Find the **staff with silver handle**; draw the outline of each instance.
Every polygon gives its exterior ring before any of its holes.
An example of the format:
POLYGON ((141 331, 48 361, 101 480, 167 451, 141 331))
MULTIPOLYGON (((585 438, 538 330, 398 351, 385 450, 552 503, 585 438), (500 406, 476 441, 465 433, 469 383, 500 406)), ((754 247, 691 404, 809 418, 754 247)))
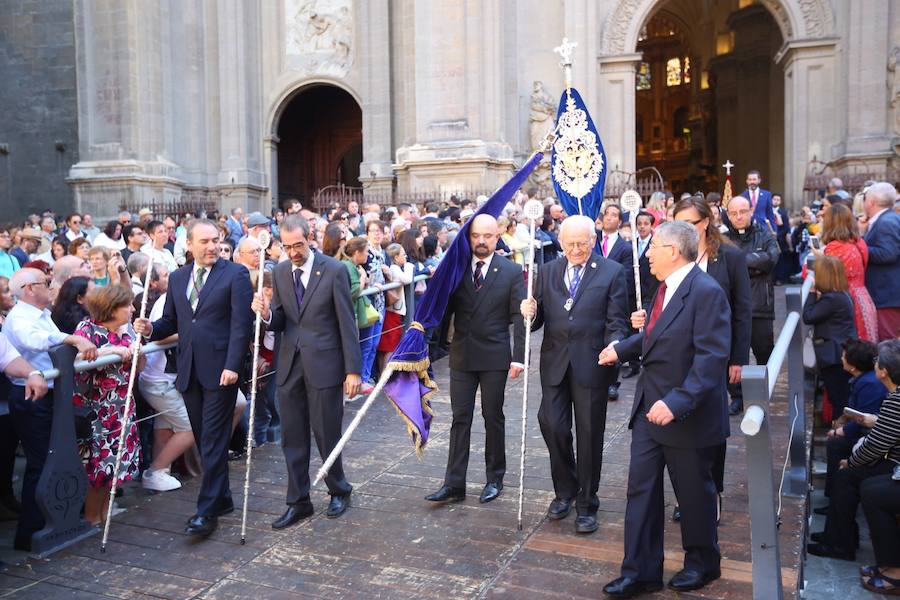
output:
MULTIPOLYGON (((629 220, 631 224, 632 234, 633 271, 635 288, 636 306, 636 310, 642 310, 642 304, 639 257, 637 237, 636 218, 643 205, 641 197, 639 193, 633 190, 627 190, 620 198, 620 205, 622 209, 629 212, 629 220)), ((643 332, 643 326, 639 331, 643 332)))
MULTIPOLYGON (((119 436, 118 449, 115 460, 109 498, 100 549, 101 553, 105 553, 108 539, 110 525, 121 465, 121 458, 125 447, 126 437, 130 427, 130 413, 133 400, 134 385, 137 375, 137 369, 143 336, 136 334, 131 346, 132 351, 130 372, 128 382, 121 428, 119 436)), ((138 318, 145 319, 147 311, 147 306, 154 260, 152 254, 148 253, 149 259, 143 285, 143 294, 138 318)))
MULTIPOLYGON (((261 329, 261 313, 257 312, 255 316, 255 322, 249 412, 249 418, 246 450, 245 477, 243 492, 243 500, 241 530, 241 546, 246 544, 246 528, 250 480, 250 471, 252 456, 255 416, 255 406, 257 398, 259 353, 261 329)), ((257 280, 257 296, 262 297, 263 293, 263 288, 265 257, 265 253, 271 241, 269 231, 263 230, 258 233, 257 238, 260 248, 260 261, 257 280)))
MULTIPOLYGON (((519 490, 518 505, 517 530, 523 530, 524 477, 526 446, 527 420, 527 406, 529 383, 530 343, 532 318, 525 318, 525 325, 524 369, 523 384, 521 445, 520 454, 519 490)), ((524 213, 530 222, 530 242, 532 246, 529 253, 527 287, 527 298, 529 302, 533 297, 533 293, 535 273, 535 263, 534 259, 535 251, 535 234, 536 220, 544 215, 544 205, 538 200, 529 200, 524 207, 524 213)))

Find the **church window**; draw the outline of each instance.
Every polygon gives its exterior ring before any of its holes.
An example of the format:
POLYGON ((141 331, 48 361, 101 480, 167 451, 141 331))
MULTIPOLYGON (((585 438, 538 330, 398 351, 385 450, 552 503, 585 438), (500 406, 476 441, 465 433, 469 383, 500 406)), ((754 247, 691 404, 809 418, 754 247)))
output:
POLYGON ((685 56, 683 60, 683 83, 687 84, 691 82, 691 65, 689 57, 685 56))
POLYGON ((677 86, 682 84, 682 80, 681 59, 677 57, 667 60, 666 65, 666 84, 668 87, 677 86))
POLYGON ((638 91, 651 89, 651 75, 650 64, 647 62, 640 62, 636 75, 636 88, 638 91))

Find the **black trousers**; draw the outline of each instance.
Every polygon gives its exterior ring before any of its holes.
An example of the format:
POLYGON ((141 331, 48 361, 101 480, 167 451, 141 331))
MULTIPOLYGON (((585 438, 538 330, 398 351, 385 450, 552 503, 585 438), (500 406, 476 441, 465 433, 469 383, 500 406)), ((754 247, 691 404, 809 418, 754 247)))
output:
MULTIPOLYGON (((342 385, 321 389, 308 386, 299 369, 295 369, 284 384, 277 389, 277 397, 281 413, 282 433, 281 443, 287 466, 288 486, 286 501, 287 505, 308 504, 310 487, 309 468, 311 445, 311 429, 320 455, 324 461, 340 439, 342 432, 343 404, 343 392, 342 385)), ((339 456, 324 479, 330 494, 339 496, 348 495, 353 491, 344 474, 341 455, 339 456)))
POLYGON ((842 365, 832 365, 819 369, 819 375, 822 380, 828 395, 829 401, 832 407, 832 418, 836 419, 842 416, 844 407, 846 406, 850 396, 851 388, 849 380, 851 375, 842 369, 842 365))
POLYGON ((851 456, 853 444, 857 440, 847 440, 846 438, 837 436, 828 440, 826 444, 826 454, 827 460, 826 481, 824 491, 825 496, 830 498, 833 492, 835 483, 835 475, 839 469, 839 464, 841 460, 847 459, 851 456))
POLYGON ((234 385, 210 390, 201 387, 195 373, 192 374, 187 390, 182 394, 200 455, 203 470, 201 486, 197 501, 197 516, 213 516, 219 511, 232 505, 228 467, 228 450, 232 432, 232 420, 234 412, 238 387, 234 385))
POLYGON ((34 401, 25 399, 25 386, 12 385, 9 394, 10 414, 15 432, 21 441, 26 458, 26 466, 23 479, 21 500, 22 508, 15 536, 16 547, 30 547, 31 536, 45 526, 45 520, 35 500, 35 491, 49 451, 53 409, 53 390, 49 390, 42 399, 34 401))
POLYGON ((721 556, 717 541, 716 516, 716 490, 711 474, 711 464, 713 453, 710 448, 682 448, 660 445, 651 437, 649 424, 646 419, 646 410, 642 410, 635 420, 633 426, 624 528, 625 554, 620 575, 646 582, 660 582, 663 575, 665 509, 663 487, 663 470, 667 468, 681 512, 681 528, 682 544, 685 552, 684 567, 706 574, 718 573, 721 556))
POLYGON ((451 370, 450 379, 450 390, 452 414, 448 460, 444 484, 451 487, 465 488, 470 448, 470 436, 474 413, 476 392, 480 385, 481 391, 482 412, 485 424, 485 448, 486 482, 502 484, 506 469, 505 444, 505 420, 503 410, 504 397, 508 371, 463 371, 451 370))
POLYGON ((550 455, 551 473, 556 497, 562 499, 576 498, 576 507, 579 515, 595 515, 599 506, 597 495, 602 465, 603 446, 609 386, 612 382, 612 375, 605 379, 600 387, 592 388, 582 387, 575 382, 571 366, 569 366, 560 386, 542 386, 542 399, 538 414, 539 425, 550 455), (574 410, 577 441, 577 464, 573 446, 572 421, 574 410))
POLYGON ((833 487, 825 525, 825 542, 829 545, 842 550, 855 550, 858 546, 858 527, 856 521, 856 515, 860 500, 860 489, 863 482, 870 478, 892 473, 893 463, 885 459, 872 466, 839 469, 835 474, 833 487))
POLYGON ((765 365, 769 358, 774 347, 774 318, 767 318, 753 317, 751 321, 751 349, 758 365, 765 365))
POLYGON ((16 434, 11 415, 2 415, 0 418, 0 498, 13 495, 12 480, 15 463, 15 452, 19 442, 18 434, 16 434))
POLYGON ((896 517, 900 512, 900 481, 893 481, 890 475, 880 475, 866 480, 862 483, 861 490, 862 505, 864 510, 870 531, 877 567, 900 567, 900 528, 896 517))

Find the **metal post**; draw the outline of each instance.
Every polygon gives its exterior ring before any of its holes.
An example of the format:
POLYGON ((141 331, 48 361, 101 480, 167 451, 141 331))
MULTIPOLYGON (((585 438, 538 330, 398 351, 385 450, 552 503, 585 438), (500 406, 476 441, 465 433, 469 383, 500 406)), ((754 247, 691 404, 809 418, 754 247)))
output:
POLYGON ((414 277, 412 282, 404 286, 403 290, 405 297, 406 313, 404 319, 404 328, 407 330, 414 319, 415 307, 415 289, 416 281, 414 277))
POLYGON ((782 600, 783 594, 776 513, 777 499, 772 470, 773 456, 769 426, 769 393, 767 367, 753 365, 742 367, 742 388, 745 405, 761 407, 767 414, 756 435, 745 435, 749 503, 751 527, 751 549, 753 592, 753 600, 782 600))
MULTIPOLYGON (((784 494, 791 497, 806 497, 808 490, 809 456, 809 447, 806 440, 805 387, 803 357, 803 339, 806 331, 801 318, 791 338, 787 356, 789 416, 791 425, 790 464, 784 494)), ((802 294, 800 286, 792 286, 785 289, 787 314, 795 312, 802 318, 802 294)), ((772 377, 778 377, 773 372, 772 377)))

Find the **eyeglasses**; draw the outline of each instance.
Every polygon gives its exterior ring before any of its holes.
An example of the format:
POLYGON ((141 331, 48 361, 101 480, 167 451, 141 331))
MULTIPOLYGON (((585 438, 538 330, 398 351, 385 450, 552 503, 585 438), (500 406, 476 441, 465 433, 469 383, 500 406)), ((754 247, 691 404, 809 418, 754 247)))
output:
POLYGON ((46 280, 44 281, 40 281, 32 282, 24 285, 31 286, 35 285, 42 286, 47 286, 49 285, 47 281, 46 280))
POLYGON ((300 251, 304 249, 307 245, 307 241, 301 241, 291 245, 284 244, 283 249, 289 252, 296 251, 300 251))
POLYGON ((261 250, 258 248, 253 248, 255 249, 247 250, 242 250, 241 253, 244 254, 259 254, 261 250))
POLYGON ((571 242, 562 244, 563 249, 569 251, 578 249, 582 250, 590 248, 592 244, 590 241, 580 241, 576 242, 571 242))
POLYGON ((651 242, 649 249, 656 249, 666 247, 674 247, 674 245, 672 244, 667 244, 655 243, 651 242))

